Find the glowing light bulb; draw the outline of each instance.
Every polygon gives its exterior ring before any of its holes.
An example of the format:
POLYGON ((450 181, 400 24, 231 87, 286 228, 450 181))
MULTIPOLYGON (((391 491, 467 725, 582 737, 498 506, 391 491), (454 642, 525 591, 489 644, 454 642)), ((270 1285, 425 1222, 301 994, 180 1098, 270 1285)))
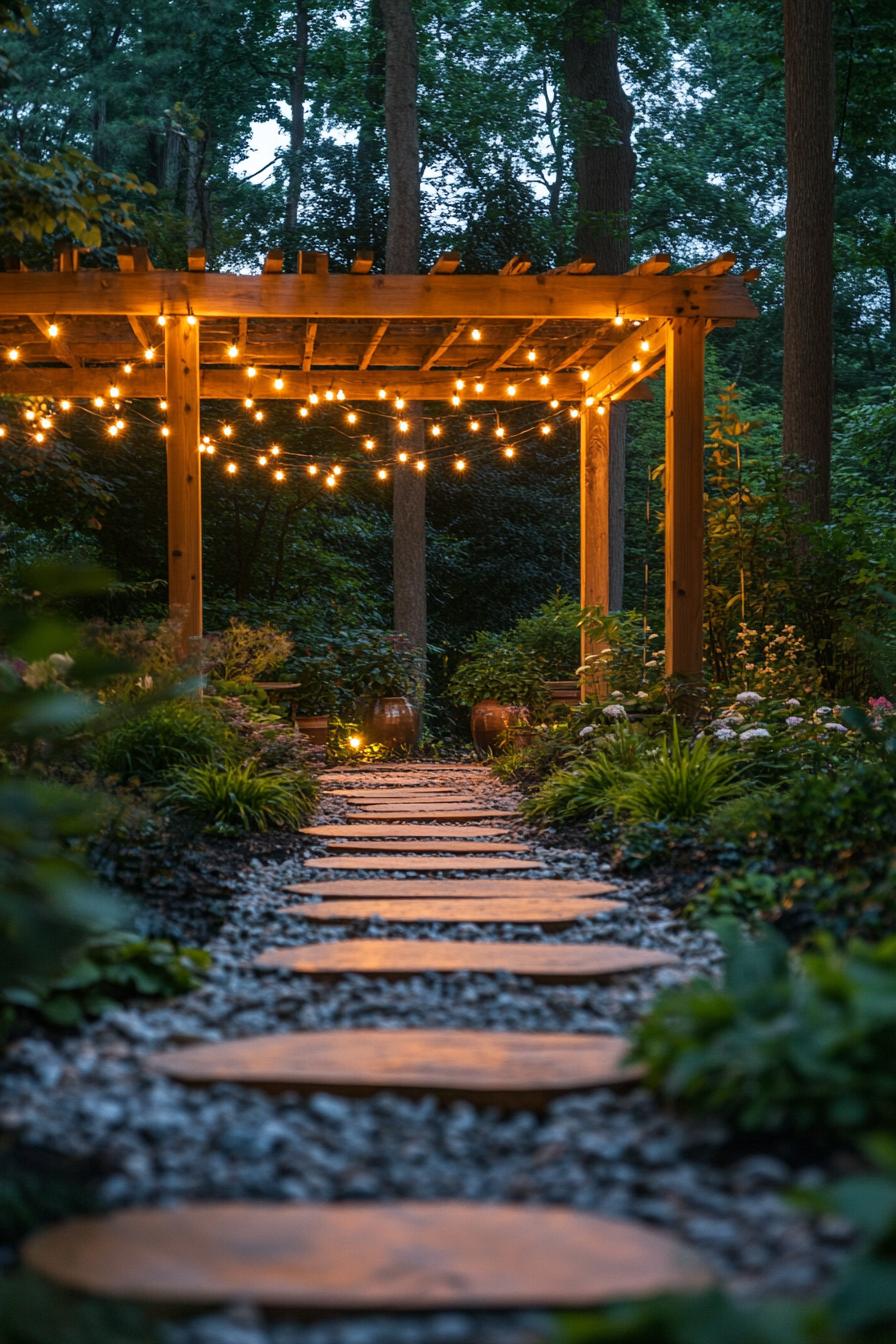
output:
POLYGON ((559 400, 555 397, 550 400, 549 404, 551 408, 556 410, 560 406, 559 400))
POLYGON ((153 347, 146 347, 144 350, 144 359, 148 362, 152 362, 155 357, 155 351, 153 347))
POLYGON ((254 400, 250 397, 246 397, 243 402, 245 409, 249 410, 254 407, 254 400))
POLYGON ((54 339, 60 334, 60 328, 56 322, 52 322, 48 325, 47 334, 49 338, 54 339))
POLYGON ((167 426, 162 426, 160 430, 161 436, 166 439, 170 436, 170 428, 167 426))
POLYGON ((331 473, 325 477, 325 484, 328 488, 333 489, 337 486, 337 477, 331 473))
POLYGON ((227 354, 230 359, 238 359, 240 352, 239 348, 234 342, 227 347, 227 354))
POLYGON ((130 376, 133 372, 133 364, 129 361, 123 365, 123 371, 126 376, 130 376))
POLYGON ((355 425, 358 420, 358 415, 353 411, 349 411, 346 415, 346 422, 350 425, 355 425))
POLYGON ((583 383, 587 383, 590 378, 590 369, 582 369, 580 372, 580 379, 583 383))
POLYGON ((440 424, 433 424, 430 428, 430 432, 432 437, 437 438, 441 436, 442 432, 442 428, 440 424))
POLYGON ((606 408, 603 404, 599 404, 597 410, 597 414, 600 416, 604 416, 606 413, 606 408))
POLYGON ((336 400, 340 401, 344 400, 345 395, 344 391, 341 387, 336 389, 336 400))
POLYGON ((71 401, 67 399, 64 399, 59 402, 59 410, 66 412, 71 410, 72 405, 71 401))
POLYGON ((621 327, 624 323, 624 319, 621 314, 617 313, 613 319, 613 325, 617 327, 621 327))
POLYGON ((410 425, 408 421, 404 419, 402 419, 397 422, 397 427, 400 433, 406 433, 409 431, 410 425))
POLYGON ((107 427, 107 434, 111 437, 117 437, 119 433, 119 429, 117 423, 110 423, 107 427))
POLYGON ((476 419, 472 419, 469 423, 468 427, 471 432, 478 432, 480 428, 480 421, 476 419))
POLYGON ((331 472, 333 476, 337 477, 337 478, 343 474, 343 469, 341 465, 337 464, 332 467, 331 472))
POLYGON ((46 435, 41 431, 37 431, 34 435, 34 440, 39 444, 43 444, 46 440, 46 435))
POLYGON ((9 361, 14 363, 20 360, 21 354, 20 350, 16 347, 12 347, 7 350, 7 358, 9 361))
POLYGON ((544 422, 540 427, 540 431, 543 436, 548 437, 552 432, 552 426, 544 422))
POLYGON ((377 470, 376 476, 378 480, 385 481, 388 477, 388 473, 385 468, 381 468, 377 470))
POLYGON ((6 438, 7 434, 7 427, 4 425, 0 425, 0 439, 6 438))
POLYGON ((236 462, 229 462, 226 467, 227 473, 231 475, 236 475, 238 468, 236 462))
POLYGON ((274 457, 279 457, 281 453, 281 447, 277 444, 273 444, 270 448, 270 454, 274 457))
MULTIPOLYGON (((126 426, 124 420, 119 418, 115 421, 118 430, 123 431, 126 426)), ((44 423, 42 420, 42 424, 44 423)))
POLYGON ((335 392, 331 389, 327 389, 325 392, 325 400, 328 402, 332 402, 335 398, 335 392))
MULTIPOLYGON (((589 396, 585 398, 585 406, 590 407, 594 405, 595 398, 593 396, 589 396)), ((598 410, 598 414, 603 415, 605 412, 603 407, 599 405, 598 410)))
POLYGON ((246 367, 246 376, 250 379, 254 379, 257 375, 257 368, 253 365, 251 365, 246 367))
POLYGON ((459 395, 455 393, 451 398, 451 403, 454 408, 461 406, 461 399, 459 395))
POLYGON ((197 320, 196 316, 192 313, 188 313, 186 318, 186 322, 188 326, 193 327, 197 325, 197 320))
POLYGON ((37 417, 36 412, 32 409, 28 408, 24 413, 24 419, 28 422, 33 422, 37 417))
POLYGON ((313 392, 309 395, 308 400, 311 405, 317 405, 319 402, 319 395, 315 392, 313 392))
POLYGON ((299 418, 308 418, 309 414, 309 410, 307 406, 301 406, 298 411, 299 418))
POLYGON ((510 459, 514 458, 515 454, 515 449, 512 445, 508 445, 503 448, 503 454, 505 458, 510 459))
POLYGON ((279 391, 283 389, 285 385, 284 380, 279 374, 274 380, 273 385, 275 389, 279 391))
POLYGON ((477 394, 481 394, 485 389, 485 384, 481 381, 477 381, 474 385, 474 389, 477 394))
POLYGON ((268 466, 268 457, 263 454, 258 457, 257 461, 259 466, 264 467, 268 466))
POLYGON ((465 380, 462 378, 457 378, 454 385, 457 392, 464 391, 465 385, 465 380))
POLYGON ((502 425, 498 425, 495 430, 495 436, 500 439, 504 438, 506 434, 506 428, 502 425))
POLYGON ((546 373, 542 373, 539 378, 539 384, 542 386, 548 386, 550 382, 550 376, 546 373))
POLYGON ((319 468, 316 464, 312 463, 306 467, 307 474, 311 477, 316 477, 319 473, 319 468))
POLYGON ((467 461, 463 458, 459 458, 454 461, 454 468, 457 472, 462 473, 467 469, 467 461))
POLYGON ((376 442, 375 439, 369 437, 364 440, 363 446, 365 450, 370 451, 374 450, 376 446, 376 442))
POLYGON ((120 388, 116 385, 111 385, 109 388, 109 395, 112 400, 117 400, 120 396, 120 388))
POLYGON ((274 480, 278 482, 282 482, 285 478, 285 470, 277 468, 273 473, 274 480))
POLYGON ((482 331, 477 327, 473 327, 470 333, 471 339, 476 342, 480 341, 482 337, 482 331))
POLYGON ((418 459, 415 464, 415 469, 420 473, 425 472, 427 465, 424 459, 418 459))
POLYGON ((649 352, 650 346, 649 340, 645 338, 642 338, 639 343, 642 352, 649 352))
POLYGON ((166 325, 167 318, 164 314, 160 313, 156 320, 158 326, 163 327, 166 325))
POLYGON ((642 368, 642 364, 640 360, 634 357, 631 362, 631 371, 634 373, 640 372, 642 368))
POLYGON ((398 461, 401 463, 407 463, 409 459, 409 455, 406 451, 402 451, 398 453, 398 461))
POLYGON ((348 742, 348 746, 353 750, 359 750, 363 744, 363 739, 357 735, 350 735, 347 740, 348 742))
POLYGON ((265 414, 263 410, 259 409, 254 412, 254 418, 256 422, 260 423, 265 419, 265 414))
POLYGON ((226 438, 230 438, 233 433, 233 427, 229 423, 223 425, 222 429, 222 433, 226 438))
POLYGON ((537 357, 536 352, 534 348, 530 348, 527 354, 527 358, 530 363, 534 363, 537 357))
POLYGON ((574 420, 578 418, 580 413, 578 407, 570 407, 570 418, 574 420))
POLYGON ((215 446, 212 444, 206 445, 206 453, 209 455, 214 455, 216 450, 215 446))
POLYGON ((517 392, 517 386, 514 384, 508 384, 506 390, 508 397, 515 397, 517 392))
POLYGON ((406 402, 404 398, 399 396, 395 398, 394 405, 395 409, 400 411, 405 408, 406 402))
POLYGON ((105 400, 102 396, 98 395, 93 398, 93 404, 96 409, 102 409, 105 404, 105 400))
POLYGON ((386 388, 382 387, 378 389, 378 399, 385 400, 387 396, 387 392, 386 388))

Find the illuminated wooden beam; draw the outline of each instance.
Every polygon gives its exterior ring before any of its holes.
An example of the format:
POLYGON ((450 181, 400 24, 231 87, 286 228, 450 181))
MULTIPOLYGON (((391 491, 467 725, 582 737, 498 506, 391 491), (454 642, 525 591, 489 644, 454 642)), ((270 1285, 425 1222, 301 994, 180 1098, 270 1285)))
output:
POLYGON ((372 269, 374 261, 374 252, 371 250, 359 250, 355 255, 350 268, 352 274, 369 274, 372 269))
POLYGON ((359 370, 367 370, 378 347, 387 332, 389 325, 389 321, 382 321, 378 325, 374 333, 364 351, 358 365, 359 370))
POLYGON ((265 257, 262 268, 262 273, 266 275, 277 274, 282 273, 283 269, 284 257, 282 249, 277 248, 269 250, 265 257))
POLYGON ((169 611, 180 627, 181 653, 196 652, 195 642, 202 634, 202 535, 201 512, 199 335, 197 326, 182 319, 168 321, 165 328, 165 387, 168 433, 166 440, 167 483, 169 611))
POLYGON ((54 336, 51 332, 51 323, 45 318, 34 315, 29 315, 31 322, 50 344, 52 354, 62 359, 72 367, 79 367, 82 361, 71 349, 67 342, 58 335, 54 336))
POLYGON ((544 324, 545 319, 533 319, 519 336, 498 355, 487 367, 487 371, 493 371, 500 368, 519 348, 522 344, 544 324))
POLYGON ((442 275, 435 276, 314 274, 252 276, 160 271, 128 274, 98 271, 0 273, 0 316, 104 315, 155 316, 160 310, 175 316, 190 310, 199 317, 233 317, 334 319, 501 320, 603 320, 620 313, 629 320, 656 317, 752 318, 758 314, 741 278, 730 274, 498 276, 442 275))
POLYGON ((310 371, 312 365, 314 348, 318 326, 317 322, 309 321, 307 325, 304 344, 302 362, 302 369, 306 372, 310 371))
POLYGON ((455 324, 454 328, 447 334, 438 346, 428 354, 419 367, 424 372, 432 368, 462 334, 470 323, 464 319, 455 324))

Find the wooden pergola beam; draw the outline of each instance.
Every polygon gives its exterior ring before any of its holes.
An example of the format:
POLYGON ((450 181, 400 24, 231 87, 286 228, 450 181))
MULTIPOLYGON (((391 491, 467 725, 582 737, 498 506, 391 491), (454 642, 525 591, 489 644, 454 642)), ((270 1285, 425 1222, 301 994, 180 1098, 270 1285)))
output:
POLYGON ((204 247, 192 247, 188 253, 188 270, 191 272, 205 272, 207 263, 206 250, 204 247))
POLYGON ((181 652, 187 655, 193 642, 202 635, 202 555, 200 441, 200 376, 198 327, 178 317, 165 325, 165 388, 169 434, 166 440, 168 518, 168 553, 169 609, 180 620, 181 652))
POLYGON ((306 372, 310 371, 312 365, 314 348, 317 334, 318 326, 317 322, 309 321, 307 324, 303 350, 302 363, 302 370, 306 372))
POLYGON ((630 320, 660 317, 746 318, 758 315, 741 278, 729 274, 498 276, 452 275, 435 276, 312 274, 257 276, 155 271, 127 274, 100 271, 0 273, 0 316, 107 315, 154 316, 162 311, 173 316, 191 311, 198 317, 232 317, 387 320, 394 318, 453 320, 602 320, 620 313, 630 320))
POLYGON ((389 321, 383 321, 378 324, 373 335, 369 341, 362 355, 358 365, 359 370, 366 370, 369 366, 378 347, 388 330, 389 326, 389 321))
POLYGON ((665 320, 657 319, 642 324, 615 346, 591 368, 588 382, 585 386, 585 392, 601 400, 609 399, 620 390, 622 384, 632 385, 656 370, 658 356, 661 365, 665 358, 665 320), (634 360, 642 366, 640 372, 633 371, 632 366, 634 360), (643 341, 649 342, 650 349, 646 352, 641 349, 643 341))
POLYGON ((443 339, 438 346, 428 354, 420 366, 421 371, 425 372, 432 368, 438 361, 464 332, 469 324, 467 319, 461 319, 443 339))
POLYGON ((52 336, 50 329, 51 325, 46 318, 34 315, 28 315, 30 320, 36 328, 45 338, 49 342, 51 354, 57 356, 73 368, 79 367, 82 361, 71 349, 66 341, 60 336, 52 336))
MULTIPOLYGON (((248 394, 256 400, 304 400, 311 392, 331 385, 343 388, 347 401, 377 401, 382 387, 412 400, 448 400, 455 391, 456 370, 368 370, 320 368, 310 372, 275 366, 268 376, 260 371, 250 382, 241 367, 205 367, 200 370, 200 391, 203 399, 241 399, 248 394), (280 390, 273 387, 273 378, 279 367, 286 386, 280 390)), ((119 367, 0 367, 0 395, 24 395, 78 399, 108 394, 109 385, 119 385, 124 400, 155 399, 165 396, 164 375, 159 364, 136 363, 132 375, 123 376, 119 367)), ((553 379, 548 390, 529 378, 517 381, 514 402, 544 402, 550 396, 564 402, 577 402, 582 394, 582 383, 573 374, 553 379)), ((466 405, 506 400, 506 380, 486 380, 483 394, 468 397, 466 405)))
POLYGON ((532 320, 525 329, 501 353, 486 366, 487 371, 494 371, 500 368, 519 348, 523 343, 543 325, 546 319, 537 319, 532 320))
POLYGON ((350 267, 351 274, 368 274, 372 269, 374 262, 374 254, 373 250, 363 249, 357 251, 350 267))
POLYGON ((277 248, 268 251, 262 265, 262 273, 266 275, 279 274, 283 273, 284 257, 283 249, 277 248))
POLYGON ((459 268, 461 259, 459 253, 454 251, 443 252, 430 269, 430 274, 437 275, 445 275, 452 274, 459 268))
POLYGON ((531 270, 532 262, 530 258, 520 254, 512 257, 499 268, 498 274, 510 276, 524 274, 531 270))

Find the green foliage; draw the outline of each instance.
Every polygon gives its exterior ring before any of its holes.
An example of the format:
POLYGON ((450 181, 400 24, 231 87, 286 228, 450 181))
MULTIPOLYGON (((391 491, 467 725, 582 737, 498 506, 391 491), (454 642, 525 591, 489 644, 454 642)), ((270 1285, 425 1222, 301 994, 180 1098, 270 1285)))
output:
POLYGON ((309 820, 318 795, 316 782, 308 772, 261 770, 252 760, 239 763, 195 765, 178 770, 165 791, 165 800, 174 809, 187 812, 209 826, 223 832, 233 830, 266 831, 272 828, 297 829, 309 820))
POLYGON ((618 781, 612 793, 612 806, 616 814, 629 823, 660 821, 691 822, 702 820, 718 805, 734 795, 738 786, 738 770, 736 761, 730 754, 713 747, 706 737, 689 742, 682 742, 676 722, 669 737, 663 737, 656 748, 646 752, 633 770, 618 781))
POLYGON ((505 632, 480 631, 474 636, 448 686, 449 699, 457 705, 469 707, 484 699, 494 699, 504 704, 521 705, 531 710, 542 710, 548 702, 544 681, 569 678, 574 674, 578 659, 580 609, 575 599, 557 593, 529 616, 519 619, 505 632))
POLYGON ((209 955, 200 949, 179 947, 164 939, 143 939, 129 933, 117 932, 88 943, 62 973, 48 981, 22 978, 14 987, 7 988, 2 996, 9 1009, 34 1013, 53 1026, 71 1027, 102 1013, 133 996, 164 997, 185 993, 198 985, 200 976, 212 964, 209 955))
POLYGON ((143 714, 129 718, 103 735, 98 741, 95 753, 95 765, 101 773, 139 779, 144 784, 161 784, 178 768, 233 755, 236 750, 236 740, 219 717, 196 701, 173 701, 156 704, 143 714))
POLYGON ((528 821, 544 824, 566 824, 591 820, 603 814, 612 814, 612 797, 622 778, 637 767, 643 744, 635 734, 625 727, 620 727, 596 740, 593 754, 549 775, 536 792, 524 801, 521 811, 528 821))
POLYGON ((0 241, 8 248, 30 241, 39 245, 60 238, 88 248, 98 248, 105 242, 129 242, 135 228, 134 211, 143 198, 155 192, 151 184, 143 184, 131 173, 108 173, 75 148, 61 149, 42 162, 31 161, 0 139, 0 241))
POLYGON ((123 1303, 113 1303, 78 1297, 53 1286, 43 1279, 25 1272, 16 1272, 0 1279, 0 1336, 6 1344, 137 1344, 160 1344, 161 1336, 157 1323, 139 1307, 123 1303))
POLYGON ((205 674, 211 683, 225 682, 252 682, 281 667, 288 660, 294 646, 288 636, 270 624, 252 626, 233 618, 224 631, 207 636, 203 642, 203 662, 205 674))
POLYGON ((889 1064, 896 1021, 896 937, 874 946, 857 942, 841 952, 830 941, 796 959, 776 933, 766 928, 750 940, 736 937, 729 928, 725 934, 727 958, 721 986, 701 980, 661 993, 634 1033, 633 1056, 644 1064, 648 1084, 677 1105, 699 1113, 720 1116, 736 1129, 782 1134, 805 1133, 853 1136, 859 1132, 896 1125, 896 1082, 889 1064))

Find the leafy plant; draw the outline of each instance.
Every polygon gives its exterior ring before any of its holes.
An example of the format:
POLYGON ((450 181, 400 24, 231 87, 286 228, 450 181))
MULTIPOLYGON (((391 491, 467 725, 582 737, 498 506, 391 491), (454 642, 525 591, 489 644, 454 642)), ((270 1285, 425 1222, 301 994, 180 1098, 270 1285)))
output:
POLYGON ((503 704, 520 705, 532 710, 542 708, 548 699, 540 664, 512 644, 506 637, 489 632, 478 632, 469 645, 464 658, 448 685, 448 697, 457 705, 469 707, 483 700, 494 699, 503 704))
POLYGON ((203 666, 210 683, 258 680, 265 673, 281 667, 288 660, 294 645, 288 636, 270 624, 253 627, 232 617, 228 626, 224 631, 207 636, 203 642, 203 666))
POLYGON ((644 754, 635 767, 618 781, 612 791, 611 801, 614 812, 628 822, 672 821, 694 821, 702 819, 716 806, 735 794, 738 786, 737 761, 728 753, 715 748, 706 737, 685 743, 681 741, 678 726, 674 722, 671 737, 664 737, 657 748, 644 754))
POLYGON ((145 784, 157 784, 165 781, 172 771, 184 766, 231 756, 237 751, 236 739, 219 717, 197 701, 174 700, 155 705, 144 713, 128 719, 102 736, 98 741, 94 758, 97 769, 103 773, 138 778, 145 784))
POLYGON ((854 942, 843 952, 827 940, 815 951, 796 957, 777 934, 766 928, 748 940, 728 928, 722 931, 727 954, 723 982, 718 986, 702 979, 660 994, 634 1034, 633 1057, 645 1065, 648 1084, 672 1102, 698 1112, 721 1116, 737 1129, 780 1133, 837 1133, 847 1136, 896 1123, 896 1082, 890 1064, 896 1021, 896 937, 875 945, 854 942))
POLYGON ((142 939, 131 933, 117 932, 90 941, 63 973, 47 981, 28 979, 6 989, 2 996, 9 1008, 33 1012, 54 1026, 74 1026, 86 1018, 98 1016, 116 1004, 133 996, 166 997, 187 992, 199 983, 199 977, 212 964, 208 953, 200 949, 179 947, 165 939, 142 939))
POLYGON ((566 824, 588 820, 612 810, 611 799, 622 778, 637 767, 641 745, 637 736, 627 728, 618 728, 602 739, 594 754, 550 775, 533 795, 523 802, 522 811, 527 820, 540 823, 566 824))
POLYGON ((203 764, 178 770, 165 792, 165 799, 174 809, 188 812, 206 824, 219 830, 234 828, 249 831, 266 831, 271 828, 298 828, 308 820, 316 803, 317 785, 310 773, 298 771, 264 771, 251 761, 221 765, 203 764))

